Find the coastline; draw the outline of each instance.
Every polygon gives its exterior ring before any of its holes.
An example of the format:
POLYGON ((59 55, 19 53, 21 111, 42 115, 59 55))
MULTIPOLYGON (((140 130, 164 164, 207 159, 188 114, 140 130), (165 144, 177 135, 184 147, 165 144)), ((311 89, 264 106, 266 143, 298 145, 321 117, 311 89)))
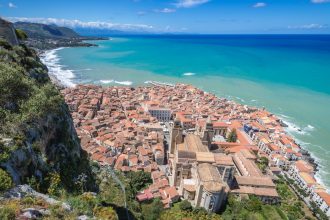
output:
MULTIPOLYGON (((72 87, 76 85, 73 81, 75 76, 73 70, 65 70, 61 64, 59 59, 56 55, 56 51, 60 50, 65 48, 59 48, 51 50, 43 51, 43 52, 47 57, 47 53, 54 57, 55 54, 55 63, 48 64, 47 59, 42 60, 45 65, 50 69, 57 70, 55 71, 50 71, 49 74, 54 84, 55 84, 60 88, 72 87), (65 74, 65 72, 70 74, 68 78, 65 74), (66 76, 64 79, 60 77, 66 76)), ((294 133, 298 131, 293 132, 289 130, 290 126, 284 129, 289 135, 293 137, 295 141, 299 146, 302 150, 307 152, 306 161, 310 162, 313 161, 312 163, 315 168, 317 168, 319 159, 310 151, 306 149, 305 143, 298 138, 294 133)), ((92 84, 101 84, 104 86, 111 86, 108 84, 113 83, 120 84, 124 86, 134 87, 130 81, 125 81, 107 80, 103 82, 92 82, 92 84)), ((323 185, 322 177, 320 169, 316 169, 315 178, 317 182, 323 185)), ((174 85, 172 84, 159 82, 157 81, 147 81, 144 83, 150 83, 154 85, 174 85)), ((285 123, 288 121, 285 118, 278 114, 273 114, 280 119, 285 123)), ((231 100, 242 105, 245 103, 240 103, 241 98, 237 97, 236 98, 238 101, 233 100, 233 96, 231 100)), ((300 128, 293 123, 289 122, 293 127, 299 131, 300 128)), ((326 191, 329 191, 328 187, 326 191)))
MULTIPOLYGON (((39 55, 42 62, 47 66, 48 70, 48 74, 51 80, 59 89, 63 89, 72 86, 76 85, 72 83, 71 83, 70 79, 67 79, 66 79, 64 74, 61 73, 64 72, 68 73, 68 71, 63 69, 63 66, 58 62, 60 61, 56 53, 58 51, 62 49, 64 49, 64 47, 59 47, 59 48, 48 50, 43 50, 39 55), (67 84, 66 80, 69 80, 67 84)), ((71 72, 70 76, 73 76, 73 73, 71 72)))

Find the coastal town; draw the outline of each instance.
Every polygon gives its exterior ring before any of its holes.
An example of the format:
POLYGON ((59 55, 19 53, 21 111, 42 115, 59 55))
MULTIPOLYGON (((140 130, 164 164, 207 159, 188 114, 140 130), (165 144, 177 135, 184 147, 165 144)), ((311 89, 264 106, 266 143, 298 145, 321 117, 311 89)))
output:
POLYGON ((190 85, 181 84, 171 85, 153 83, 149 86, 131 88, 115 86, 109 87, 103 87, 95 85, 79 85, 61 90, 72 116, 76 131, 81 140, 82 148, 87 151, 93 161, 121 172, 142 171, 151 173, 153 183, 137 194, 136 199, 140 202, 160 198, 165 208, 169 208, 176 202, 181 199, 189 201, 193 207, 202 207, 211 212, 218 212, 224 204, 229 193, 241 198, 251 195, 258 197, 264 204, 275 204, 280 203, 280 197, 277 191, 275 182, 280 175, 294 182, 297 192, 304 195, 304 200, 307 205, 311 202, 315 203, 326 215, 330 217, 330 196, 326 191, 325 187, 318 183, 314 177, 317 168, 309 156, 285 130, 285 124, 277 117, 264 109, 246 106, 226 99, 222 99, 190 85))

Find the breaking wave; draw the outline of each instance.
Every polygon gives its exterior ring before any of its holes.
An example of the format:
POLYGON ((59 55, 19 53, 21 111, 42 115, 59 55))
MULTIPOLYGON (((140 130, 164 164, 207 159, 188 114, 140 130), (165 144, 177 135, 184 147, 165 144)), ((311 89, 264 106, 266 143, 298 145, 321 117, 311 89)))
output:
POLYGON ((126 85, 128 86, 133 84, 133 82, 129 81, 123 81, 109 80, 99 80, 100 83, 105 84, 116 83, 114 84, 126 85))
POLYGON ((182 74, 185 76, 192 76, 197 74, 192 72, 191 72, 187 72, 182 74))
POLYGON ((69 69, 64 69, 64 66, 59 64, 60 59, 58 55, 57 56, 57 51, 58 51, 64 48, 57 48, 59 49, 50 50, 43 53, 40 57, 41 61, 46 65, 49 71, 49 75, 57 80, 63 85, 68 87, 72 87, 76 85, 73 81, 75 77, 74 71, 69 69))
POLYGON ((131 85, 134 83, 130 81, 113 81, 117 84, 126 85, 131 85))
POLYGON ((113 82, 115 80, 100 80, 100 83, 104 84, 108 84, 113 82))

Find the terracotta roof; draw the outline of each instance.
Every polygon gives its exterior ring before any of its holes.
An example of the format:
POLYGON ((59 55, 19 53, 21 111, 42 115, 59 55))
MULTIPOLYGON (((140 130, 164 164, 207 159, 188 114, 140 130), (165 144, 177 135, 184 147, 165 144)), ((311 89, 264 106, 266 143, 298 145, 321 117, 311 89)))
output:
POLYGON ((221 191, 224 187, 221 177, 216 167, 210 164, 206 163, 201 163, 203 164, 199 164, 197 168, 199 177, 201 182, 202 182, 204 189, 210 192, 217 192, 221 191))
POLYGON ((235 175, 235 178, 238 184, 241 185, 246 185, 258 187, 275 187, 275 185, 270 177, 259 177, 243 176, 239 176, 235 175))
POLYGON ((246 186, 242 186, 238 189, 232 190, 232 193, 247 194, 251 194, 259 196, 277 197, 279 197, 278 193, 277 192, 274 188, 264 188, 252 187, 246 186))
POLYGON ((228 123, 220 121, 215 121, 217 122, 213 122, 213 127, 226 127, 226 128, 230 125, 228 123))
POLYGON ((216 164, 221 165, 234 166, 234 164, 232 156, 224 154, 219 153, 215 153, 214 156, 214 157, 216 164))
POLYGON ((192 185, 184 184, 183 188, 188 191, 191 192, 195 192, 196 191, 195 186, 196 185, 192 185))
POLYGON ((299 160, 295 162, 295 165, 299 172, 306 172, 310 173, 314 171, 313 167, 312 166, 312 165, 307 162, 302 160, 299 160))
POLYGON ((316 184, 316 182, 315 178, 308 173, 304 172, 299 172, 299 176, 304 180, 306 184, 310 186, 311 185, 316 184))
POLYGON ((201 140, 199 136, 193 134, 189 134, 184 138, 185 147, 188 151, 195 152, 207 152, 209 151, 207 146, 203 145, 201 140))
POLYGON ((326 204, 330 207, 330 195, 328 193, 324 192, 318 192, 318 195, 323 199, 326 204))
POLYGON ((214 154, 210 152, 196 152, 196 160, 199 162, 203 162, 214 163, 215 161, 214 154))
POLYGON ((179 195, 175 187, 173 186, 171 187, 164 188, 166 189, 164 190, 168 197, 169 198, 171 199, 176 197, 179 196, 179 195))

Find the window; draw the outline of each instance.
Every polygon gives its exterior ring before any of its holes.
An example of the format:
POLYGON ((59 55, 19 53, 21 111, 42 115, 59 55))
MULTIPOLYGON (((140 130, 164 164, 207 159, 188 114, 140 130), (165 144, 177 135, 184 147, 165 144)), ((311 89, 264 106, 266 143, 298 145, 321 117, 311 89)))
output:
POLYGON ((208 209, 210 210, 214 210, 213 209, 215 203, 215 199, 214 196, 211 196, 209 205, 208 209))

